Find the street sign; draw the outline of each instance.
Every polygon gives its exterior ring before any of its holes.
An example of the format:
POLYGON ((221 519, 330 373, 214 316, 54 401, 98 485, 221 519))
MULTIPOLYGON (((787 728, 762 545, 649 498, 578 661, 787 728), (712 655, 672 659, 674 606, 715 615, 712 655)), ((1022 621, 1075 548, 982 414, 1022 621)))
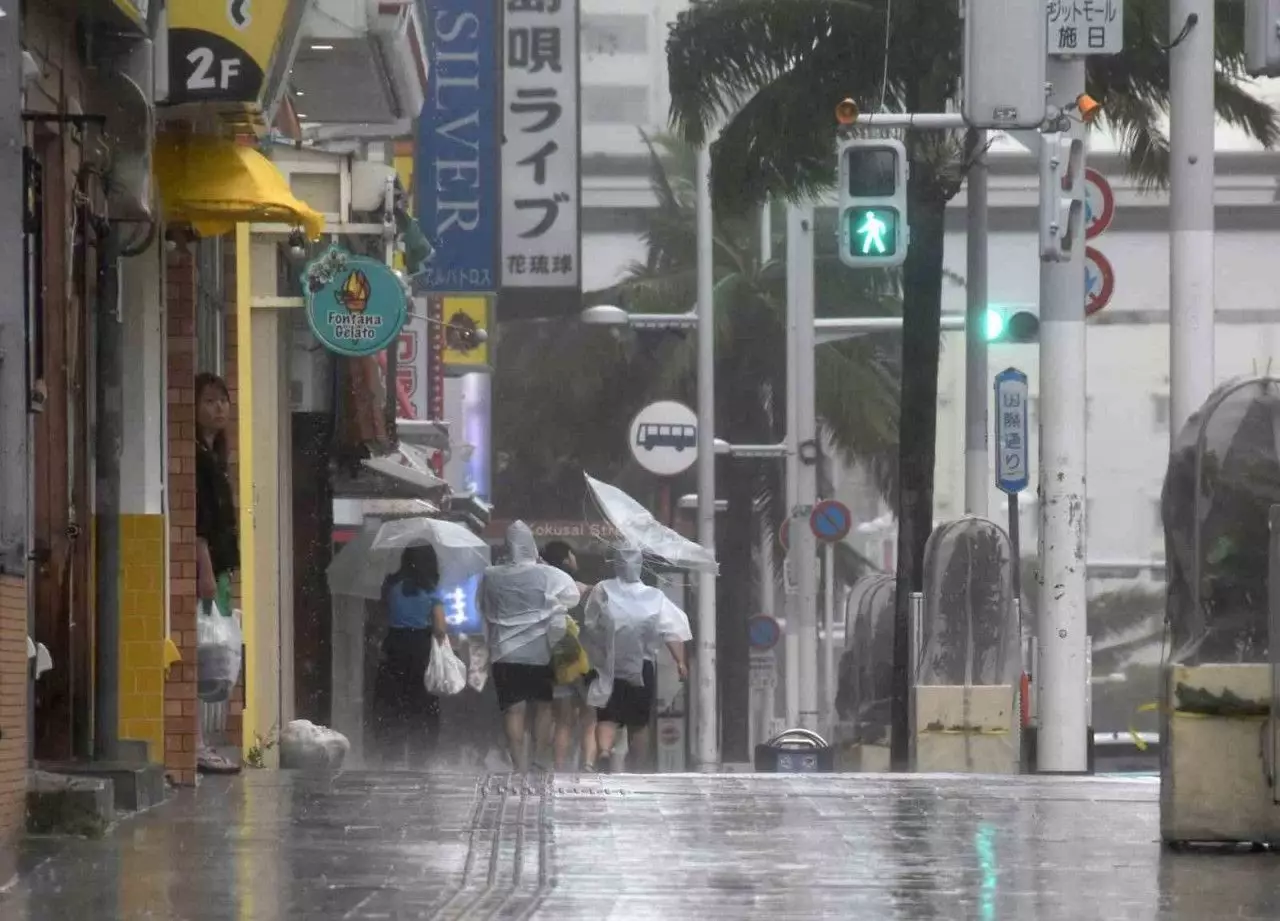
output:
POLYGON ((750 645, 753 650, 766 651, 773 649, 779 642, 781 635, 780 627, 776 619, 767 615, 758 615, 751 618, 748 622, 748 632, 750 645))
POLYGON ((815 505, 810 515, 810 528, 815 537, 819 540, 831 543, 843 540, 850 531, 852 523, 851 513, 847 506, 836 500, 822 500, 815 505))
POLYGON ((773 651, 762 652, 753 651, 750 656, 750 664, 749 687, 753 690, 767 690, 777 687, 777 660, 773 651))
POLYGON ((1048 31, 1047 40, 1049 54, 1057 56, 1097 55, 1115 55, 1123 51, 1124 0, 1088 0, 1084 2, 1069 0, 1048 0, 1046 22, 1048 31))
POLYGON ((640 411, 633 420, 629 429, 628 444, 634 458, 645 469, 660 476, 676 476, 686 471, 695 463, 698 451, 698 430, 696 413, 683 404, 672 401, 660 401, 650 404, 640 411))
POLYGON ((1028 419, 1028 380, 1026 374, 1014 368, 1009 368, 995 375, 995 441, 997 450, 996 485, 1001 491, 1011 494, 1019 493, 1029 485, 1028 453, 1029 430, 1028 419))
POLYGON ((1085 172, 1085 230, 1086 239, 1092 239, 1103 233, 1111 225, 1115 212, 1115 200, 1113 190, 1104 175, 1096 169, 1087 168, 1085 172))
POLYGON ((1115 274, 1112 265, 1104 255, 1092 247, 1086 247, 1085 258, 1085 266, 1086 316, 1090 316, 1100 311, 1108 305, 1114 293, 1115 287, 1115 274))

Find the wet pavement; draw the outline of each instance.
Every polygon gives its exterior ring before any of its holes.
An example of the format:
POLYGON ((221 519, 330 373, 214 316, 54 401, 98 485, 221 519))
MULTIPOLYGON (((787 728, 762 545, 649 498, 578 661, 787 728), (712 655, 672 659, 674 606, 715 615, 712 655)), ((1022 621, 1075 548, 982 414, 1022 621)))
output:
POLYGON ((0 917, 7 921, 170 919, 249 921, 360 919, 617 919, 621 921, 782 919, 1122 921, 1280 918, 1280 855, 1242 853, 1169 853, 1158 844, 1158 784, 1154 779, 1012 778, 862 775, 764 776, 549 777, 526 783, 499 775, 481 781, 456 775, 354 773, 329 780, 265 771, 209 782, 96 841, 27 840, 19 881, 0 896, 0 917))

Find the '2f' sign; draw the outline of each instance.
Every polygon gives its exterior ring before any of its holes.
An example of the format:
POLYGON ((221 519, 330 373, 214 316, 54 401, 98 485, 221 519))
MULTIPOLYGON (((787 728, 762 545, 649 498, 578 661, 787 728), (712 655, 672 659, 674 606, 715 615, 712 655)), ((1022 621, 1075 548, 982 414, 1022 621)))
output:
POLYGON ((214 52, 208 47, 196 47, 186 55, 186 60, 192 65, 192 69, 186 81, 186 89, 193 92, 216 90, 227 90, 232 86, 232 82, 240 75, 242 67, 241 59, 234 57, 225 58, 220 61, 216 60, 214 52))

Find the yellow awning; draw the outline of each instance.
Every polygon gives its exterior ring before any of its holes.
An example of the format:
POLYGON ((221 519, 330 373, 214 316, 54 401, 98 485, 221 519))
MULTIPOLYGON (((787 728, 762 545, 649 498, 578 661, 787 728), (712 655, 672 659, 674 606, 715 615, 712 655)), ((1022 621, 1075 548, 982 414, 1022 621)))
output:
POLYGON ((157 138, 154 149, 153 170, 160 193, 165 221, 173 223, 190 223, 201 236, 218 236, 231 232, 238 222, 288 223, 301 226, 311 240, 319 239, 324 227, 324 217, 293 195, 283 175, 265 156, 255 149, 226 140, 189 136, 179 137, 162 135, 157 138))

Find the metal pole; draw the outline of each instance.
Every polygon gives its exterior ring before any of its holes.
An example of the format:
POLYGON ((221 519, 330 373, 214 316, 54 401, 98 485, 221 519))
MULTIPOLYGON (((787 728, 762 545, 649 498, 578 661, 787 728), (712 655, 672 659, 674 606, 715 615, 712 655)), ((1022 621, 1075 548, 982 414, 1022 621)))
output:
POLYGON ((114 760, 117 756, 119 729, 120 642, 120 467, 123 440, 123 330, 119 267, 117 256, 117 232, 113 229, 106 242, 101 278, 99 308, 95 322, 96 350, 95 500, 96 507, 95 562, 95 634, 94 757, 101 760, 114 760))
MULTIPOLYGON (((715 479, 714 364, 715 348, 712 205, 710 196, 711 158, 709 145, 704 145, 697 154, 696 223, 697 237, 697 415, 700 440, 696 466, 698 496, 697 519, 698 542, 714 554, 715 548, 715 479)), ((716 577, 715 573, 701 572, 698 581, 697 681, 697 720, 694 752, 698 770, 715 771, 719 768, 720 756, 717 688, 716 577)))
POLYGON ((794 273, 791 266, 790 215, 788 210, 787 277, 786 387, 785 478, 785 519, 783 525, 787 532, 790 549, 783 560, 784 588, 784 609, 786 629, 785 648, 785 676, 784 697, 786 726, 793 727, 799 726, 800 696, 800 632, 795 542, 791 527, 792 516, 798 502, 799 467, 797 427, 797 377, 799 361, 798 342, 797 304, 792 292, 794 273))
POLYGON ((0 277, 7 279, 8 291, 0 301, 0 574, 25 579, 27 564, 28 445, 27 438, 27 366, 26 302, 20 295, 24 268, 23 245, 24 134, 21 116, 22 80, 22 57, 18 3, 5 3, 7 15, 0 19, 0 277))
POLYGON ((1170 10, 1171 40, 1176 40, 1193 15, 1197 20, 1169 53, 1170 73, 1170 437, 1174 438, 1189 417, 1209 396, 1215 383, 1214 276, 1214 227, 1215 154, 1214 149, 1215 12, 1213 0, 1172 0, 1170 10))
MULTIPOLYGON (((1040 461, 1041 518, 1039 608, 1040 665, 1038 679, 1041 721, 1038 737, 1037 770, 1050 773, 1083 772, 1087 770, 1085 697, 1086 685, 1086 609, 1085 584, 1086 347, 1083 226, 1066 263, 1042 262, 1040 275, 1041 321, 1040 395, 1042 426, 1040 461)), ((1085 89, 1085 64, 1083 60, 1049 57, 1048 76, 1052 86, 1051 103, 1063 107, 1072 104, 1085 89)), ((1073 136, 1084 137, 1081 124, 1072 121, 1073 136)))
POLYGON ((834 629, 835 583, 834 573, 835 555, 835 545, 827 542, 823 549, 823 600, 822 689, 821 712, 824 731, 829 731, 835 722, 834 705, 836 690, 834 629))
MULTIPOLYGON (((814 301, 815 289, 813 207, 793 205, 788 208, 787 227, 787 274, 788 300, 796 322, 795 337, 795 435, 800 451, 817 449, 814 367, 815 357, 814 301)), ((791 540, 797 589, 799 648, 799 726, 816 731, 818 727, 817 568, 816 540, 807 522, 808 513, 817 500, 817 464, 802 459, 797 466, 797 501, 794 507, 791 540)))
POLYGON ((988 304, 988 168, 985 153, 986 131, 976 131, 976 154, 967 174, 967 229, 965 367, 965 511, 973 516, 989 514, 988 411, 990 393, 987 370, 987 344, 985 334, 985 316, 988 304))

